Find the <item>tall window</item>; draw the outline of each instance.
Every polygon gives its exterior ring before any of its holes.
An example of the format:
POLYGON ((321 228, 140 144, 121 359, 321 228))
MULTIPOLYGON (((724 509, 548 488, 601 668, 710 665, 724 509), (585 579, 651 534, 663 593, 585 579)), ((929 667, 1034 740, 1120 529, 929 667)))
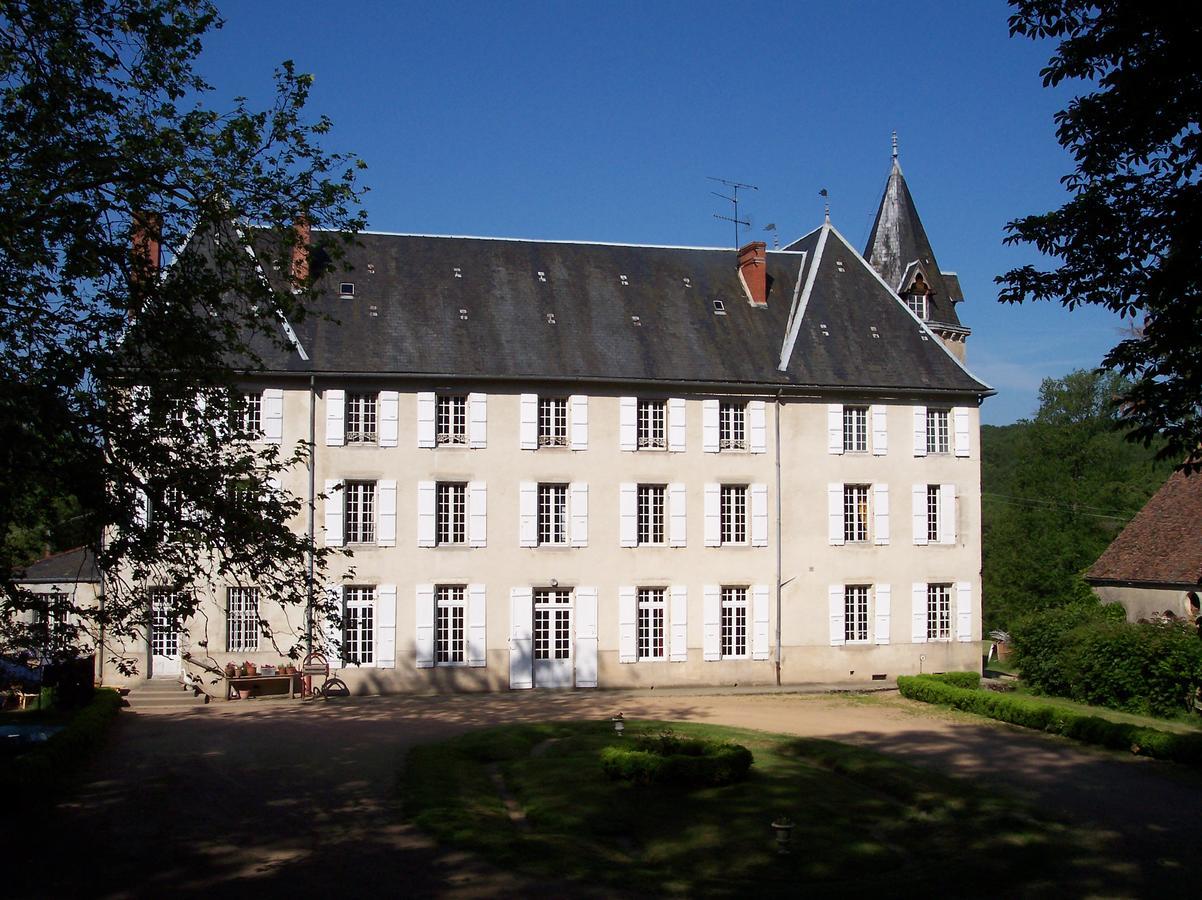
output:
POLYGON ((534 660, 566 660, 571 658, 571 592, 565 589, 536 589, 534 593, 534 660))
POLYGON ((916 316, 923 320, 928 319, 927 295, 922 293, 910 293, 906 295, 906 303, 916 316))
POLYGON ((173 657, 179 654, 179 611, 188 606, 190 598, 184 592, 176 592, 166 588, 153 588, 150 593, 152 614, 151 633, 151 653, 157 656, 173 657))
POLYGON ((743 544, 747 542, 747 487, 743 485, 722 485, 720 491, 720 535, 722 544, 743 544))
POLYGON ((259 647, 259 589, 255 587, 228 587, 227 592, 227 652, 244 652, 257 651, 259 647))
POLYGON ((843 411, 844 452, 863 452, 868 450, 868 408, 863 406, 844 406, 843 411))
POLYGON ((951 639, 951 584, 929 584, 927 590, 927 640, 936 640, 951 639))
POLYGON ((860 642, 867 642, 869 638, 868 624, 869 590, 868 585, 847 585, 845 589, 845 641, 849 643, 860 642))
POLYGON ((457 664, 465 662, 465 588, 461 586, 438 586, 436 590, 435 653, 435 663, 440 664, 457 664))
POLYGON ((374 664, 375 639, 374 624, 375 587, 358 586, 345 588, 345 602, 343 622, 344 643, 343 648, 343 657, 349 664, 368 665, 374 664))
POLYGON ((741 658, 747 656, 747 587, 722 587, 721 592, 721 654, 723 658, 741 658))
POLYGON ((563 544, 567 542, 567 496, 568 486, 564 484, 538 484, 538 536, 540 544, 563 544))
POLYGON ((665 485, 639 485, 637 499, 637 535, 639 544, 663 544, 665 537, 665 485))
POLYGON ((466 415, 467 399, 466 395, 437 396, 436 407, 436 440, 438 445, 467 445, 467 420, 466 415))
POLYGON ((439 482, 436 489, 437 504, 436 513, 436 540, 439 545, 462 544, 466 539, 466 485, 462 483, 453 483, 439 482))
POLYGON ((347 543, 373 543, 375 539, 375 495, 376 483, 372 481, 347 481, 344 486, 345 536, 347 543))
POLYGON ((719 412, 719 446, 720 450, 732 449, 743 450, 747 447, 745 418, 746 404, 726 401, 720 403, 719 412))
POLYGON ((849 542, 864 542, 868 540, 869 492, 869 485, 844 485, 844 541, 849 542))
POLYGON ((68 641, 70 637, 68 626, 69 603, 67 593, 57 589, 53 589, 48 592, 40 595, 45 605, 40 608, 36 607, 32 608, 32 625, 39 641, 45 646, 57 645, 68 641))
POLYGON ((665 659, 665 588, 639 588, 637 594, 637 653, 639 661, 660 660, 665 659))
POLYGON ((348 444, 374 444, 377 440, 377 393, 348 393, 346 397, 345 420, 345 439, 348 444))
POLYGON ((637 447, 642 448, 662 449, 666 447, 666 400, 639 400, 637 408, 637 447))
POLYGON ((538 402, 538 446, 562 447, 567 445, 567 398, 545 398, 540 396, 538 402))
POLYGON ((931 454, 945 454, 949 452, 949 409, 928 409, 926 412, 927 452, 931 454))
POLYGON ((249 435, 259 435, 262 430, 262 392, 251 392, 243 394, 242 430, 249 435))
POLYGON ((939 520, 940 504, 940 485, 928 485, 926 505, 927 515, 927 541, 937 543, 940 539, 940 524, 939 520))

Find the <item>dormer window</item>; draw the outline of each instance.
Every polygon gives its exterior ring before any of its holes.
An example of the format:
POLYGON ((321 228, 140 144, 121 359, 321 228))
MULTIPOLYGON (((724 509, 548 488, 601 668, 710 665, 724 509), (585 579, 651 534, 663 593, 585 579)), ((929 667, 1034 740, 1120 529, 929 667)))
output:
POLYGON ((347 299, 355 297, 355 284, 350 282, 341 282, 339 290, 340 298, 347 299))
POLYGON ((903 297, 907 305, 919 319, 926 321, 929 316, 928 298, 931 293, 930 287, 926 282, 921 272, 918 272, 908 290, 904 293, 903 297))

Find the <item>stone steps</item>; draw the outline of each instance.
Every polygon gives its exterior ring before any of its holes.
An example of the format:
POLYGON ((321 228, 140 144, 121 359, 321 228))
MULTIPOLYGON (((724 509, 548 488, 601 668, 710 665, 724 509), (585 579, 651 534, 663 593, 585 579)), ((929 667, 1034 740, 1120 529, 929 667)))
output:
POLYGON ((209 696, 201 691, 198 695, 192 687, 187 686, 172 678, 152 679, 139 683, 130 690, 126 697, 129 707, 134 711, 151 711, 185 709, 205 706, 210 700, 209 696))

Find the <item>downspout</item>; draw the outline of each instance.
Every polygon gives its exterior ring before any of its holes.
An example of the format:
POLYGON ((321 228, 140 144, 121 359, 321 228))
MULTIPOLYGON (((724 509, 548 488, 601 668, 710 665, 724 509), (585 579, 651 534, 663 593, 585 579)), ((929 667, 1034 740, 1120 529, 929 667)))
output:
POLYGON ((308 450, 308 544, 306 622, 306 655, 313 653, 313 611, 315 568, 314 546, 315 530, 315 376, 311 374, 309 379, 310 397, 308 450))
POLYGON ((782 579, 782 501, 781 490, 782 486, 780 430, 782 391, 778 390, 774 407, 775 457, 776 531, 776 617, 775 640, 775 665, 776 685, 780 686, 782 682, 782 594, 783 590, 782 579))

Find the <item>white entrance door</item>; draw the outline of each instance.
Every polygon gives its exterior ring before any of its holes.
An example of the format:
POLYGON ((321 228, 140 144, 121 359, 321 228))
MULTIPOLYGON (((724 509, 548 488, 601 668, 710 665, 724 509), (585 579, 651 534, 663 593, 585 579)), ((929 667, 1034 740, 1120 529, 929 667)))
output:
POLYGON ((170 600, 156 600, 152 604, 151 643, 151 676, 155 678, 176 678, 180 672, 179 635, 172 617, 170 600))
POLYGON ((574 685, 573 661, 572 596, 570 591, 563 589, 540 589, 534 591, 534 625, 533 629, 534 645, 533 678, 535 687, 570 688, 574 685))

